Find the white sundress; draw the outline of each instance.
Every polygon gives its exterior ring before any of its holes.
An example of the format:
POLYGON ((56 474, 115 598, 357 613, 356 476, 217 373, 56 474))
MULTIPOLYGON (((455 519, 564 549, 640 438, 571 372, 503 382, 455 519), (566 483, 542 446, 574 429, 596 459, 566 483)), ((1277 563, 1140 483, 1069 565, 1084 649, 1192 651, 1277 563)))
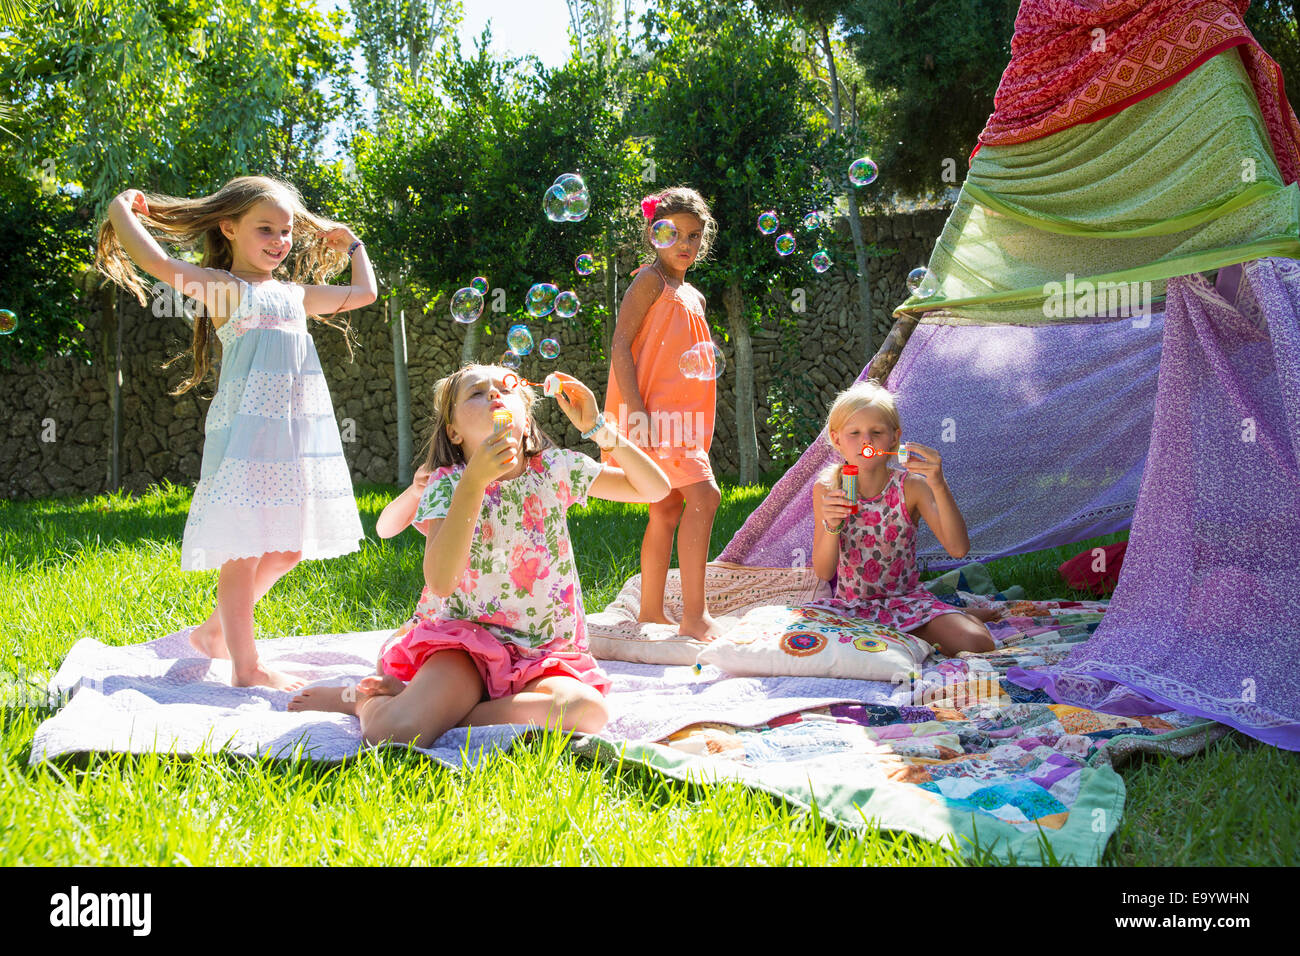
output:
POLYGON ((240 305, 216 333, 223 349, 218 388, 207 414, 201 470, 185 528, 182 549, 182 570, 213 570, 229 560, 259 556, 270 551, 301 551, 304 559, 330 558, 356 551, 364 536, 331 400, 303 307, 304 287, 273 281, 252 285, 234 276, 240 284, 240 305))

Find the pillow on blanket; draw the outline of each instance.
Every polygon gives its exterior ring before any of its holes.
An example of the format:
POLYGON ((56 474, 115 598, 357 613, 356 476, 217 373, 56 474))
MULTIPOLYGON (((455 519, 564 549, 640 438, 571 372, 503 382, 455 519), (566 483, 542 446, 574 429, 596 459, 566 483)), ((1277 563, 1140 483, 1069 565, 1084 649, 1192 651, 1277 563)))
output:
MULTIPOLYGON (((707 643, 678 635, 676 625, 639 624, 637 620, 640 604, 640 574, 627 581, 613 602, 601 611, 586 614, 587 634, 590 652, 597 659, 669 665, 692 666, 707 643)), ((830 587, 818 578, 811 568, 756 568, 715 561, 706 564, 705 587, 710 611, 725 633, 739 622, 741 614, 753 608, 776 605, 796 606, 830 596, 830 587)), ((664 608, 672 618, 679 620, 682 612, 679 569, 670 569, 666 579, 664 608)))
POLYGON ((924 641, 895 629, 813 607, 768 606, 754 609, 745 614, 740 623, 725 636, 702 650, 696 663, 713 665, 731 674, 742 676, 796 676, 833 677, 879 681, 896 681, 921 672, 923 663, 933 648, 924 641))

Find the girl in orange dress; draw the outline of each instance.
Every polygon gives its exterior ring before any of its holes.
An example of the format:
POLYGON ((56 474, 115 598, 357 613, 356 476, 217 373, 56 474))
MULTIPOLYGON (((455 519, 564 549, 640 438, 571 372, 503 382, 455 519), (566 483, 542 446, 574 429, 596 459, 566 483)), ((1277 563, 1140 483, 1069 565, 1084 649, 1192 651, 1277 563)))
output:
POLYGON ((632 443, 647 450, 668 476, 673 490, 667 497, 651 505, 641 553, 642 586, 639 621, 673 625, 664 612, 664 588, 676 531, 683 603, 679 634, 711 641, 719 631, 708 611, 703 587, 711 531, 720 496, 708 456, 714 428, 717 368, 702 294, 684 280, 687 270, 707 251, 717 228, 705 200, 694 190, 677 186, 642 201, 648 243, 654 225, 665 219, 676 228, 676 240, 665 246, 662 230, 654 262, 638 271, 623 299, 613 335, 605 414, 632 443))

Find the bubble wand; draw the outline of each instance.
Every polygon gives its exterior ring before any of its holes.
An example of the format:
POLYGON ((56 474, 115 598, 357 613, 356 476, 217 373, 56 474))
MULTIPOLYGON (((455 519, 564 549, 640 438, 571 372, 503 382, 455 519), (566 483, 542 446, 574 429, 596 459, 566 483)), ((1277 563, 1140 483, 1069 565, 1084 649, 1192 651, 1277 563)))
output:
POLYGON ((909 456, 908 444, 904 442, 900 444, 896 450, 890 451, 879 451, 869 444, 863 446, 862 457, 868 459, 875 457, 881 457, 891 455, 897 455, 899 464, 906 466, 909 456))

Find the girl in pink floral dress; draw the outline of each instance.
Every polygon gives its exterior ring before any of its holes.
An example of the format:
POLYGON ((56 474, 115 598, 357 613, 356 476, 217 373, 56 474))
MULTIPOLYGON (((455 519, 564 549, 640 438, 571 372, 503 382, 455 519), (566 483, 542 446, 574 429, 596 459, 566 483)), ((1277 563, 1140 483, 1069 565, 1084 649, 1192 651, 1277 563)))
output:
POLYGON ((841 488, 842 464, 829 467, 814 486, 815 535, 812 566, 823 581, 837 576, 835 597, 818 603, 830 609, 915 634, 951 657, 962 651, 980 652, 992 650, 995 644, 985 622, 998 616, 986 609, 962 610, 938 600, 920 584, 915 557, 917 518, 924 517, 949 555, 960 558, 970 550, 966 526, 943 476, 937 450, 909 441, 907 470, 889 468, 888 461, 900 443, 901 427, 892 394, 873 380, 857 384, 841 393, 831 407, 827 425, 829 440, 846 461, 859 467, 856 508, 841 488))
POLYGON ((353 687, 310 687, 291 702, 290 710, 334 710, 358 715, 366 742, 393 741, 428 746, 452 726, 517 723, 588 732, 598 731, 609 718, 603 699, 610 683, 587 651, 582 598, 565 516, 569 506, 584 504, 589 495, 618 501, 650 503, 669 494, 669 480, 654 462, 605 423, 590 389, 570 378, 557 400, 575 426, 607 451, 618 447, 621 467, 605 466, 580 453, 554 447, 533 419, 534 392, 505 367, 466 366, 436 383, 429 456, 411 486, 382 513, 376 530, 386 538, 412 523, 427 536, 423 567, 425 584, 415 615, 393 635, 381 655, 378 674, 353 687), (493 419, 508 411, 510 425, 496 431, 493 419))

